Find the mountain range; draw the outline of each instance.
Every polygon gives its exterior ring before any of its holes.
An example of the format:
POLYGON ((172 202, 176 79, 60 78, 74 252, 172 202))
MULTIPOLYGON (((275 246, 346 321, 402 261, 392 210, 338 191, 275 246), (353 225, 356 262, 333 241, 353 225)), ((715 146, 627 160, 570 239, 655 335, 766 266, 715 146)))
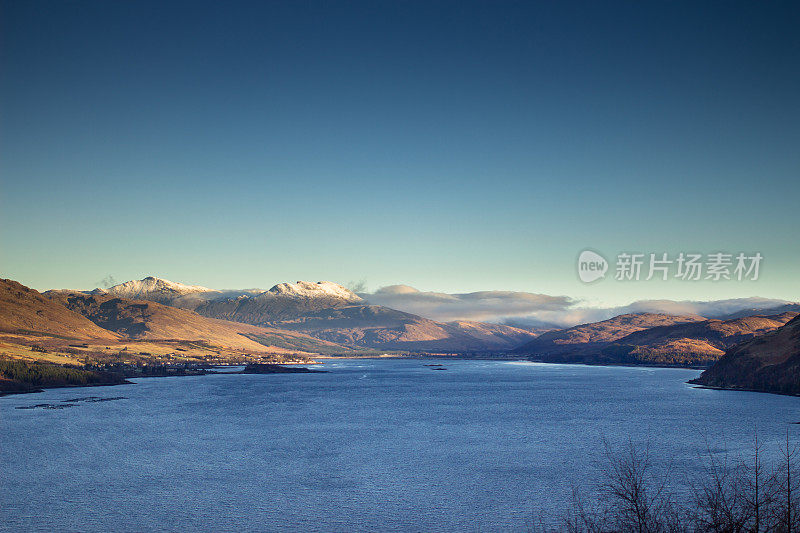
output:
MULTIPOLYGON (((94 291, 124 297, 134 297, 192 310, 207 317, 293 331, 352 348, 422 352, 466 353, 508 352, 550 362, 691 365, 706 365, 718 359, 730 346, 776 329, 792 318, 800 308, 799 304, 781 303, 774 307, 776 301, 756 298, 745 299, 750 308, 720 315, 719 310, 735 305, 737 301, 723 301, 722 305, 696 304, 692 307, 712 311, 713 317, 690 313, 626 313, 603 321, 584 324, 565 329, 521 327, 463 320, 443 322, 380 305, 372 305, 360 295, 332 282, 312 282, 280 283, 268 290, 253 289, 220 291, 150 277, 94 291)), ((671 305, 665 301, 662 306, 675 308, 690 307, 685 304, 671 305)), ((407 289, 412 296, 419 297, 420 293, 407 289)))
POLYGON ((12 280, 0 279, 0 354, 17 358, 41 360, 63 364, 74 364, 89 360, 96 362, 149 362, 191 359, 197 362, 244 360, 286 361, 291 360, 310 361, 310 354, 353 354, 354 350, 294 331, 262 327, 204 317, 194 312, 149 301, 121 298, 108 294, 92 294, 73 291, 51 291, 41 294, 12 280))
POLYGON ((312 282, 280 283, 268 290, 218 291, 149 277, 142 280, 128 282, 105 289, 97 289, 91 293, 148 300, 194 311, 203 316, 254 325, 295 331, 354 348, 385 350, 433 352, 478 352, 507 351, 535 337, 535 332, 517 327, 468 321, 438 322, 413 314, 367 303, 361 297, 342 286, 328 281, 312 282))
POLYGON ((133 355, 161 357, 191 356, 203 361, 247 357, 273 358, 402 353, 522 356, 545 362, 607 364, 709 365, 738 344, 766 336, 791 321, 797 314, 794 304, 782 304, 772 311, 754 307, 751 315, 711 318, 697 314, 627 313, 605 320, 545 331, 484 322, 460 320, 444 322, 372 303, 338 284, 327 281, 280 283, 269 289, 217 290, 150 277, 91 291, 53 290, 41 294, 9 279, 0 281, 0 353, 30 355, 35 346, 55 362, 65 362, 90 353, 97 357, 132 359, 133 355))
POLYGON ((254 351, 263 351, 271 345, 253 339, 279 335, 286 336, 294 342, 294 348, 300 351, 310 352, 325 347, 339 351, 346 352, 342 347, 316 340, 297 333, 204 317, 190 311, 172 307, 149 301, 124 299, 109 295, 87 294, 76 292, 59 291, 44 293, 47 298, 84 317, 103 329, 117 334, 120 338, 147 341, 160 341, 177 340, 196 341, 201 340, 210 344, 235 349, 254 351))

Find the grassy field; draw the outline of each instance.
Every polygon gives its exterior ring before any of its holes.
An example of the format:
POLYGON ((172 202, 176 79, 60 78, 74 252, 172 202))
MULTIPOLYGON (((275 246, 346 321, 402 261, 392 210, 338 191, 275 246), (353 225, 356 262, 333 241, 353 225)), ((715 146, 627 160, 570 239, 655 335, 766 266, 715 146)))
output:
POLYGON ((0 333, 0 394, 31 392, 43 388, 124 383, 124 376, 138 376, 147 369, 148 375, 165 375, 190 368, 192 372, 201 371, 205 365, 228 364, 313 363, 312 355, 289 342, 282 342, 280 346, 266 345, 264 351, 256 351, 215 346, 206 341, 174 340, 168 339, 157 341, 90 339, 79 340, 59 335, 42 334, 37 332, 26 331, 13 333, 0 333))
POLYGON ((14 360, 78 366, 120 363, 133 365, 140 364, 198 363, 219 364, 255 362, 312 362, 311 354, 298 348, 276 346, 272 347, 265 346, 264 351, 257 351, 227 348, 213 345, 203 341, 174 340, 146 341, 121 340, 117 341, 101 340, 77 340, 48 335, 10 334, 0 334, 0 357, 14 360))

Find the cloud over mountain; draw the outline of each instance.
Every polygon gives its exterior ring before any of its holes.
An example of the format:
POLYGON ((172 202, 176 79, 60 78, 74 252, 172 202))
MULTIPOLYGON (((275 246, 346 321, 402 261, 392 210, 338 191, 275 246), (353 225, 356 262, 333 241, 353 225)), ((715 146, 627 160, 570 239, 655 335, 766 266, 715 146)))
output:
POLYGON ((633 313, 646 312, 665 313, 678 315, 687 314, 695 314, 710 318, 721 318, 744 311, 777 308, 791 303, 787 301, 757 297, 740 298, 710 301, 683 301, 661 300, 642 300, 618 309, 624 309, 623 313, 633 313))
MULTIPOLYGON (((757 314, 777 314, 789 311, 800 311, 800 305, 783 300, 756 297, 706 301, 641 300, 619 307, 596 307, 576 298, 518 291, 483 291, 464 293, 449 293, 419 290, 412 286, 400 284, 381 287, 374 292, 352 291, 335 283, 325 281, 315 282, 280 283, 267 290, 231 290, 221 291, 198 286, 186 285, 155 277, 149 277, 112 286, 107 289, 95 289, 94 293, 149 300, 206 313, 221 307, 234 306, 240 314, 250 307, 257 307, 257 314, 264 312, 263 306, 276 298, 285 304, 287 300, 307 302, 316 309, 322 300, 331 300, 333 307, 370 304, 410 313, 438 321, 477 321, 508 325, 526 329, 559 328, 605 320, 623 314, 650 313, 676 315, 698 315, 708 318, 728 319, 757 314)), ((350 284, 356 289, 363 288, 364 282, 350 284)))
POLYGON ((443 321, 462 320, 471 320, 499 322, 506 318, 535 316, 537 314, 557 314, 565 312, 577 302, 567 296, 554 296, 525 292, 503 291, 485 291, 455 294, 421 291, 406 285, 393 285, 380 288, 373 293, 364 293, 358 294, 371 304, 384 306, 443 321))
POLYGON ((565 327, 608 319, 622 314, 637 313, 659 313, 675 315, 698 315, 709 318, 722 318, 739 313, 757 314, 761 311, 786 307, 789 301, 756 297, 709 301, 642 300, 623 306, 602 308, 588 307, 580 300, 568 297, 516 291, 485 291, 466 293, 449 293, 422 291, 407 285, 392 285, 380 288, 372 293, 358 293, 362 298, 371 304, 384 306, 442 321, 463 320, 475 320, 501 323, 518 327, 547 326, 565 327))

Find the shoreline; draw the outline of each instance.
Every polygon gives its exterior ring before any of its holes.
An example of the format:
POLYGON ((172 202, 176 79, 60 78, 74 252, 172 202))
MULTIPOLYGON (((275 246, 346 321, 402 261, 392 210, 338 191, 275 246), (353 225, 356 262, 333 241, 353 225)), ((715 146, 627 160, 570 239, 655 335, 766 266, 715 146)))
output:
POLYGON ((789 393, 776 391, 764 390, 740 387, 724 387, 709 385, 698 383, 694 380, 691 380, 685 383, 694 385, 694 388, 723 391, 740 392, 751 392, 765 394, 772 394, 784 396, 800 397, 800 393, 789 393))
MULTIPOLYGON (((180 372, 157 374, 124 375, 121 381, 111 381, 98 383, 33 386, 27 390, 16 390, 0 391, 0 398, 14 395, 40 393, 52 389, 131 385, 136 384, 129 379, 198 376, 213 374, 229 374, 233 375, 246 374, 299 373, 322 373, 326 370, 315 370, 304 368, 306 366, 324 365, 326 361, 345 360, 363 360, 367 359, 380 360, 399 360, 403 359, 423 361, 428 360, 469 361, 491 361, 517 363, 533 363, 547 365, 582 366, 617 368, 651 368, 693 370, 703 370, 708 367, 642 364, 587 363, 588 362, 558 363, 531 360, 526 358, 482 357, 468 357, 442 354, 430 355, 387 355, 378 356, 317 356, 313 362, 262 363, 246 365, 232 364, 208 365, 203 368, 184 369, 180 372), (243 366, 242 371, 232 372, 216 372, 213 368, 226 368, 243 366), (247 371, 247 366, 260 368, 247 371)), ((694 379, 686 382, 694 388, 714 390, 751 392, 800 397, 800 394, 795 394, 764 390, 734 387, 722 387, 700 384, 694 379)))
POLYGON ((37 386, 34 388, 27 390, 18 390, 0 391, 0 398, 8 396, 38 393, 44 392, 47 390, 67 388, 86 388, 125 385, 134 385, 135 383, 126 378, 121 381, 100 383, 82 384, 47 385, 43 386, 37 386))
POLYGON ((595 363, 591 362, 551 362, 538 360, 526 359, 527 361, 545 364, 579 365, 590 366, 622 367, 645 368, 667 368, 678 369, 701 370, 707 370, 712 365, 674 365, 664 364, 644 363, 640 364, 624 363, 603 363, 599 362, 595 363))
MULTIPOLYGON (((309 363, 292 362, 288 363, 259 363, 243 365, 212 365, 206 368, 199 368, 185 369, 181 372, 168 373, 125 375, 120 380, 82 384, 31 385, 32 388, 12 390, 0 390, 0 398, 8 396, 39 393, 54 389, 71 388, 84 388, 125 385, 136 385, 131 379, 140 379, 200 376, 211 375, 275 374, 292 373, 326 373, 326 370, 315 370, 296 365, 321 365, 325 363, 315 362, 309 363), (214 371, 213 368, 227 368, 229 367, 243 367, 241 371, 229 372, 222 372, 214 371)), ((15 382, 24 386, 25 382, 15 382)))

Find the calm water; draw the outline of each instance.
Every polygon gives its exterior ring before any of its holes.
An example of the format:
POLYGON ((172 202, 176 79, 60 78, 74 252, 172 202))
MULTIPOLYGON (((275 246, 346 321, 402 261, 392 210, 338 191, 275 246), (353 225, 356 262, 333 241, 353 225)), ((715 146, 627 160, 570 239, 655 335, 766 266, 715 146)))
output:
POLYGON ((598 479, 603 437, 612 443, 649 442, 656 457, 678 469, 695 470, 710 441, 714 452, 736 454, 750 449, 755 426, 768 448, 784 438, 787 428, 796 436, 800 419, 800 398, 751 393, 702 390, 684 384, 699 373, 691 370, 593 367, 474 361, 443 361, 446 371, 433 371, 430 360, 365 360, 328 362, 326 374, 225 375, 137 380, 134 386, 50 390, 40 394, 0 398, 0 531, 212 530, 225 531, 524 530, 568 501, 574 482, 585 486, 598 479), (101 402, 82 401, 67 409, 19 409, 15 408, 92 396, 123 399, 101 402))

